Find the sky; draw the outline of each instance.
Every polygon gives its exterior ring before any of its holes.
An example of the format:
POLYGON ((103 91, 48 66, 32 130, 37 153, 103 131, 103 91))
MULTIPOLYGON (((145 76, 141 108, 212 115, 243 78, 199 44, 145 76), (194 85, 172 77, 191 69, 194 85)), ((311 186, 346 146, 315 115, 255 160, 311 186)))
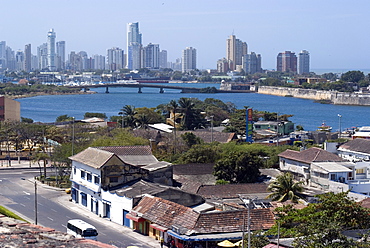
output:
POLYGON ((370 0, 365 0, 230 0, 226 1, 210 0, 88 0, 0 0, 1 11, 0 32, 0 41, 6 41, 6 44, 14 50, 24 50, 25 44, 31 44, 33 54, 36 54, 37 47, 47 41, 47 33, 52 27, 56 33, 56 41, 66 41, 66 53, 84 51, 90 56, 95 54, 106 55, 108 48, 117 47, 126 50, 126 41, 127 23, 138 22, 144 46, 150 43, 159 44, 161 50, 167 50, 168 60, 174 62, 186 47, 194 47, 197 51, 197 69, 215 69, 217 60, 226 57, 226 39, 232 34, 248 44, 248 52, 254 52, 262 55, 262 69, 276 69, 276 54, 285 51, 291 51, 297 54, 302 50, 308 50, 310 54, 310 69, 352 69, 360 70, 370 68, 370 16, 370 0))

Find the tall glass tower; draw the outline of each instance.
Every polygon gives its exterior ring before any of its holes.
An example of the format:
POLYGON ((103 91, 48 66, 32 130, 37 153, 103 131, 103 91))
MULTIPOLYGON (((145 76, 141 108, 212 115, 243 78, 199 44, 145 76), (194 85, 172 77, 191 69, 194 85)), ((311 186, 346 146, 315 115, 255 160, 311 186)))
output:
POLYGON ((142 35, 139 31, 139 23, 137 22, 135 23, 128 23, 127 26, 127 68, 130 69, 140 69, 141 67, 141 57, 142 39, 142 35))
POLYGON ((50 29, 47 36, 48 37, 47 46, 47 56, 48 68, 50 71, 54 71, 56 70, 56 66, 55 62, 56 54, 55 49, 56 51, 56 45, 55 41, 56 37, 56 32, 55 34, 54 29, 50 29))
POLYGON ((298 60, 298 73, 302 75, 303 74, 308 74, 310 71, 310 55, 308 51, 304 50, 303 50, 299 53, 298 60))

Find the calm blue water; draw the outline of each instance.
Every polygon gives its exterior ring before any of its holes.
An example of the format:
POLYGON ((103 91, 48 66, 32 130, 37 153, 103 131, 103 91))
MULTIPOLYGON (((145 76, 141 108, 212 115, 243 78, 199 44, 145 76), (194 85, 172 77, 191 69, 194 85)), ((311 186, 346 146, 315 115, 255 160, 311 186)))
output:
MULTIPOLYGON (((214 98, 222 100, 224 102, 232 102, 239 108, 247 106, 260 111, 278 112, 280 114, 291 114, 295 115, 289 119, 297 125, 302 125, 305 130, 316 130, 324 120, 327 125, 332 126, 334 131, 339 129, 339 119, 338 114, 343 115, 340 120, 342 129, 360 126, 370 125, 370 107, 357 106, 332 105, 315 103, 311 100, 307 100, 288 97, 282 97, 252 93, 225 93, 211 94, 189 93, 181 93, 177 90, 165 90, 165 93, 159 95, 159 89, 142 88, 143 94, 137 94, 137 89, 123 88, 109 88, 110 94, 105 94, 105 88, 93 89, 98 94, 78 95, 63 95, 41 96, 19 99, 18 100, 21 104, 21 116, 32 119, 36 122, 54 122, 58 116, 66 114, 81 120, 86 112, 95 112, 104 113, 108 116, 118 115, 122 107, 126 105, 132 105, 136 107, 155 107, 161 104, 167 104, 171 100, 177 100, 182 97, 191 97, 203 100, 207 98, 214 98)), ((193 87, 209 87, 213 86, 219 89, 219 84, 173 84, 173 85, 193 87)))

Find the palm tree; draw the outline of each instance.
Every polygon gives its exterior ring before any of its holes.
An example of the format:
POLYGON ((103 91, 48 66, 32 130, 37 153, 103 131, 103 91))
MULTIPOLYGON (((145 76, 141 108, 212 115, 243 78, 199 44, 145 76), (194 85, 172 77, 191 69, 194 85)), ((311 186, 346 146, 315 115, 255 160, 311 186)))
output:
POLYGON ((141 128, 148 129, 148 125, 150 122, 151 121, 149 117, 144 114, 139 114, 137 117, 136 121, 140 129, 141 128))
POLYGON ((294 181, 293 176, 291 173, 285 173, 281 175, 280 175, 274 180, 270 183, 267 189, 268 191, 273 192, 266 197, 269 198, 275 201, 284 202, 282 201, 290 200, 293 202, 298 202, 298 199, 300 199, 299 192, 300 194, 303 190, 302 184, 305 182, 301 181, 294 181))
POLYGON ((183 113, 182 124, 183 128, 184 128, 187 130, 192 130, 194 126, 195 112, 194 105, 195 107, 195 105, 190 98, 180 98, 178 102, 181 108, 181 112, 183 113))
MULTIPOLYGON (((123 116, 126 116, 126 122, 129 127, 134 127, 136 122, 136 120, 135 116, 137 113, 134 106, 130 105, 126 105, 120 110, 121 111, 117 114, 122 115, 122 122, 124 122, 124 120, 123 116)), ((124 123, 122 123, 122 128, 124 125, 124 123)))
POLYGON ((174 148, 173 152, 176 153, 176 147, 175 149, 176 145, 175 146, 176 142, 176 112, 179 106, 177 102, 175 101, 177 100, 171 100, 168 105, 168 109, 171 111, 172 111, 174 132, 174 148))

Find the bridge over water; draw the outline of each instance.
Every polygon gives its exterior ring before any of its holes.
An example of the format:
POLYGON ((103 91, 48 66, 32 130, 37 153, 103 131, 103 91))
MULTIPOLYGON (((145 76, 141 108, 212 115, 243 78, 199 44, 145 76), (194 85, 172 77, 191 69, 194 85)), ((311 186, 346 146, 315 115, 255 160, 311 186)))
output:
MULTIPOLYGON (((101 88, 105 87, 106 88, 105 93, 109 93, 109 88, 112 87, 121 87, 134 88, 138 88, 138 93, 142 93, 142 88, 157 88, 159 89, 159 93, 164 93, 164 89, 174 89, 181 90, 181 93, 203 93, 201 92, 207 93, 209 93, 204 91, 208 88, 186 87, 181 86, 165 85, 160 85, 144 83, 106 83, 102 84, 80 85, 67 86, 65 87, 72 88, 79 88, 84 90, 85 92, 92 88, 101 88)), ((250 93, 255 91, 243 90, 222 90, 216 89, 216 93, 250 93)))

